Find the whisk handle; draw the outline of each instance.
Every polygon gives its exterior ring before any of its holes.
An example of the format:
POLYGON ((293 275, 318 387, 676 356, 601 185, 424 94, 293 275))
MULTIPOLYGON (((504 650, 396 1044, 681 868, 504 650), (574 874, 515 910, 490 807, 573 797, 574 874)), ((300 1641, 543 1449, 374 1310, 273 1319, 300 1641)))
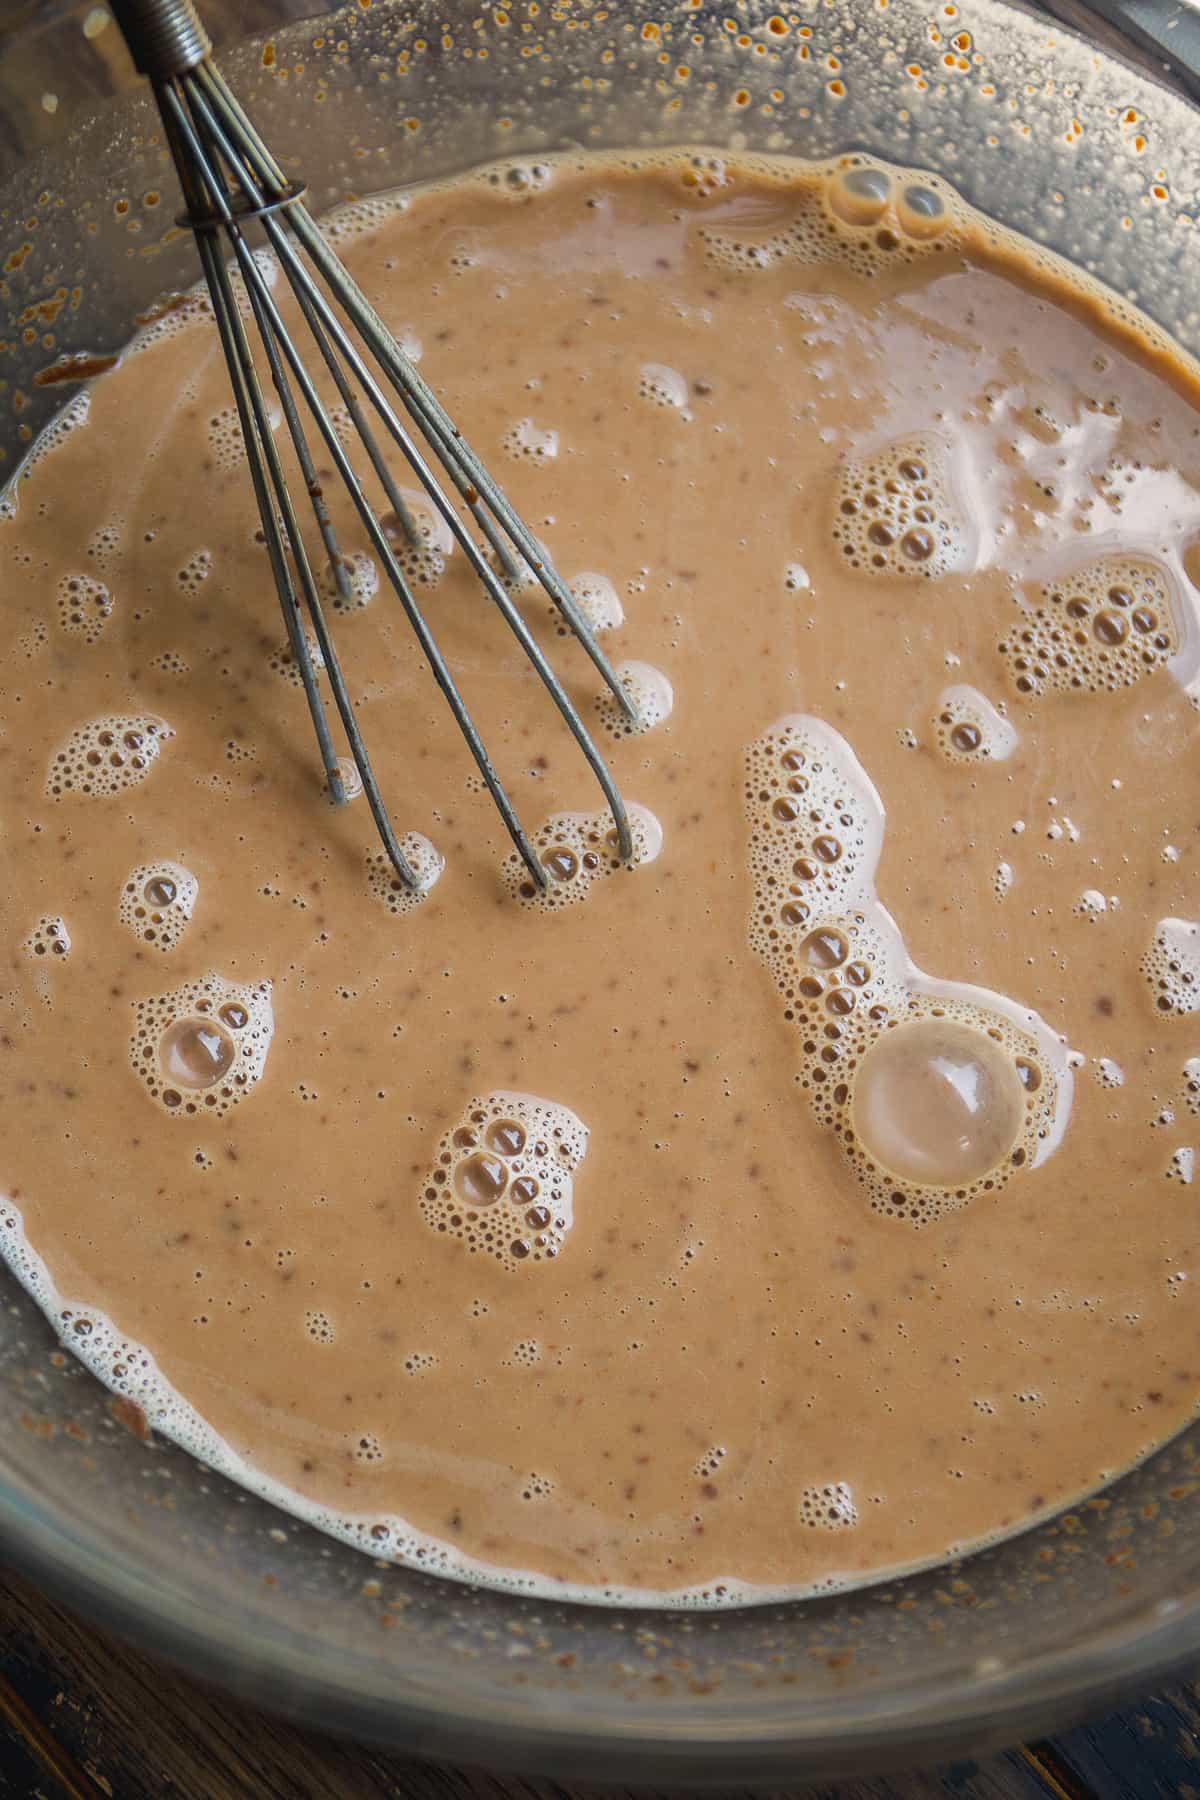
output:
POLYGON ((110 0, 111 7, 136 67, 153 83, 160 84, 186 73, 210 56, 212 45, 192 0, 110 0))

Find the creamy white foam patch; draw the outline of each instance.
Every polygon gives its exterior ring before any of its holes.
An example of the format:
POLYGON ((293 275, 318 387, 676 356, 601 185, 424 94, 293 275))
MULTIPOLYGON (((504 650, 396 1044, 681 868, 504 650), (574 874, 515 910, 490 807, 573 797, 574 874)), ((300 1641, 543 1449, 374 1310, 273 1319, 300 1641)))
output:
POLYGON ((549 912, 583 901, 596 883, 618 873, 627 873, 655 860, 661 852, 663 840, 662 826, 648 809, 632 802, 627 807, 634 852, 627 865, 618 853, 616 828, 609 810, 558 813, 545 821, 529 839, 549 879, 544 890, 535 884, 518 852, 512 851, 502 866, 502 877, 509 892, 523 903, 549 912))
POLYGON ((615 587, 608 575, 592 571, 583 571, 575 576, 568 585, 583 617, 593 632, 598 633, 619 628, 624 623, 624 611, 615 587))
POLYGON ((139 939, 164 953, 174 949, 181 939, 190 921, 199 889, 197 879, 180 863, 165 860, 138 866, 132 870, 122 889, 118 905, 118 915, 123 926, 139 939))
POLYGON ((350 551, 342 555, 337 566, 328 566, 322 577, 321 588, 324 599, 338 612, 353 612, 364 608, 378 592, 380 578, 378 566, 373 558, 364 551, 350 551))
POLYGON ((588 1129, 569 1108, 526 1094, 501 1091, 472 1100, 455 1126, 442 1138, 420 1195, 421 1214, 435 1232, 459 1239, 469 1252, 490 1255, 509 1270, 557 1257, 573 1222, 573 1178, 587 1151, 588 1129))
POLYGON ((880 797, 843 737, 817 718, 796 714, 780 720, 747 750, 745 791, 754 900, 750 944, 771 972, 800 1045, 798 1082, 821 1123, 836 1134, 875 1211, 921 1224, 1004 1184, 1016 1171, 1039 1164, 1059 1144, 1069 1116, 1072 1078, 1065 1046, 1036 1013, 1003 996, 968 984, 938 980, 917 968, 873 886, 885 825, 880 797))
POLYGON ((1172 578, 1161 564, 1151 558, 1107 555, 1058 576, 1019 596, 1020 615, 998 645, 1017 693, 1031 697, 1054 692, 1096 693, 1131 686, 1170 662, 1178 654, 1183 639, 1181 604, 1172 591, 1172 578))
POLYGON ((669 678, 659 670, 644 662, 628 660, 615 665, 615 673, 635 708, 636 718, 629 719, 607 687, 598 694, 596 704, 600 722, 611 735, 617 738, 643 734, 655 728, 670 716, 674 703, 674 693, 669 678))
POLYGON ((71 953, 71 937, 64 918, 57 915, 43 915, 37 920, 24 940, 23 948, 29 957, 49 963, 56 960, 65 961, 71 953))
POLYGON ((116 714, 99 717, 75 728, 52 757, 45 784, 47 796, 58 800, 69 793, 90 797, 110 797, 140 784, 149 775, 164 742, 175 734, 163 719, 142 714, 116 714))
POLYGON ((134 1025, 129 1048, 132 1068, 149 1096, 165 1114, 178 1118, 221 1117, 253 1092, 264 1072, 274 1029, 270 982, 238 985, 215 973, 133 1004, 134 1025))
POLYGON ((1200 922, 1170 917, 1160 921, 1156 927, 1152 944, 1143 961, 1143 969, 1159 1012, 1187 1016, 1200 1010, 1200 922))
POLYGON ((937 576, 971 567, 974 549, 968 517, 951 473, 948 447, 932 435, 922 434, 886 444, 868 455, 850 457, 842 468, 835 499, 832 533, 850 567, 870 574, 937 576))
POLYGON ((426 899, 443 872, 445 865, 444 857, 428 838, 419 833, 409 832, 401 836, 398 841, 405 858, 417 879, 416 888, 410 888, 399 876, 383 848, 369 851, 366 857, 367 885, 372 896, 393 914, 398 915, 412 911, 426 899))
POLYGON ((968 764, 985 761, 1004 761, 1011 755, 1018 742, 1017 731, 1007 718, 979 691, 965 683, 948 686, 941 694, 933 723, 936 742, 943 755, 951 762, 968 764))

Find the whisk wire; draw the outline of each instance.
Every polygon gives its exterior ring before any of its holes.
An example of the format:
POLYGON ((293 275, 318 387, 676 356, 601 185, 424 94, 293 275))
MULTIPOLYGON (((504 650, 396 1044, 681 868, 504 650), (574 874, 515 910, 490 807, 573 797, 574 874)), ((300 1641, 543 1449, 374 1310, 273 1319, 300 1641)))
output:
POLYGON ((297 403, 297 395, 322 438, 522 861, 540 887, 549 877, 526 835, 383 527, 363 489, 335 425, 279 312, 263 269, 244 235, 243 224, 257 217, 400 529, 416 547, 421 535, 367 417, 365 400, 402 454, 483 588, 530 660, 600 785, 614 822, 618 852, 630 859, 633 838, 622 798, 591 736, 504 583, 530 570, 595 664, 626 717, 637 718, 631 699, 544 549, 514 511, 331 249, 215 65, 205 59, 155 88, 196 235, 233 386, 269 557, 288 634, 333 798, 345 796, 303 619, 301 597, 377 830, 396 873, 411 888, 418 879, 398 843, 369 761, 295 514, 237 299, 217 241, 217 229, 225 233, 234 254, 335 583, 348 599, 351 586, 297 403), (304 251, 434 453, 500 568, 494 570, 299 252, 304 251))
MULTIPOLYGON (((620 854, 627 858, 633 849, 628 820, 618 790, 577 711, 504 586, 485 561, 413 439, 399 419, 357 349, 299 257, 279 218, 268 214, 263 221, 269 242, 286 268, 296 299, 393 509, 404 520, 405 507, 329 339, 354 374, 391 437, 403 453, 476 575, 521 645, 584 754, 613 814, 620 854)), ((215 69, 205 63, 195 73, 195 82, 205 93, 188 96, 194 111, 212 136, 227 165, 256 210, 267 203, 258 178, 276 188, 286 185, 284 176, 215 69), (236 123, 243 123, 253 142, 234 142, 207 100, 211 92, 226 101, 236 123)), ((560 583, 569 600, 566 607, 556 602, 588 649, 627 717, 636 717, 629 695, 599 648, 564 584, 560 583)), ((479 506, 477 496, 446 453, 440 458, 462 492, 490 543, 509 568, 516 565, 479 506)), ((509 808, 490 765, 475 752, 478 765, 512 833, 509 808)), ((332 264, 357 303, 384 329, 336 257, 332 264)), ((302 222, 316 232, 305 209, 300 204, 287 208, 286 223, 294 232, 302 222)), ((436 446, 448 421, 440 406, 437 427, 425 433, 436 446)), ((544 885, 544 873, 517 839, 525 863, 544 885)), ((539 554, 537 572, 549 567, 544 552, 530 536, 529 543, 539 554)), ((426 396, 434 397, 408 364, 404 365, 426 396)), ((463 726, 474 751, 479 737, 463 726)), ((394 586, 399 584, 399 571, 388 568, 394 586)), ((343 303, 361 328, 361 321, 344 298, 343 303)))
MULTIPOLYGON (((346 799, 341 769, 331 740, 288 559, 296 570, 333 697, 374 824, 392 867, 407 887, 415 890, 419 879, 401 848, 384 803, 357 720, 307 556, 227 267, 210 232, 199 232, 197 241, 232 382, 264 535, 294 661, 304 689, 330 791, 335 803, 346 799)), ((206 191, 203 202, 216 210, 228 230, 279 397, 333 569, 341 573, 342 561, 327 511, 320 503, 319 486, 300 419, 278 355, 272 322, 260 305, 264 286, 258 266, 232 215, 226 190, 204 152, 178 93, 172 86, 159 91, 169 141, 174 149, 176 130, 192 155, 206 191)))

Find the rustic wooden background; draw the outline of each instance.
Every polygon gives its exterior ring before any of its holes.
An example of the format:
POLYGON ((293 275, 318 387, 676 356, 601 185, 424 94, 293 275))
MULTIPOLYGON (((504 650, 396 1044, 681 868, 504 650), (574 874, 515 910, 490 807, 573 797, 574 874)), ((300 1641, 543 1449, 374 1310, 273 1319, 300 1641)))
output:
MULTIPOLYGON (((151 1661, 77 1619, 12 1574, 0 1574, 0 1800, 395 1800, 601 1800, 600 1790, 441 1768, 339 1742, 277 1721, 151 1661)), ((836 1787, 776 1789, 770 1800, 956 1800, 1200 1800, 1200 1685, 1182 1685, 1085 1728, 976 1762, 960 1762, 943 1770, 892 1776, 836 1787)))

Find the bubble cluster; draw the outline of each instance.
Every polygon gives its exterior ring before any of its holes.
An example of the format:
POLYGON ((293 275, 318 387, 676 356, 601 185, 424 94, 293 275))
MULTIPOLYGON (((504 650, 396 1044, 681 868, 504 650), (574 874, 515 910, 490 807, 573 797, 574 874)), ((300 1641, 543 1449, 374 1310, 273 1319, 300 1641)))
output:
POLYGON ((1063 578, 1040 584, 1031 604, 1022 600, 1020 618, 998 645, 1018 694, 1034 697, 1050 692, 1103 692, 1128 688, 1168 662, 1180 649, 1180 632, 1167 574, 1160 565, 1146 558, 1107 556, 1091 562, 1063 578))
POLYGON ((192 553, 184 565, 177 571, 176 578, 177 583, 182 592, 189 595, 196 593, 211 574, 213 563, 212 553, 208 549, 200 548, 192 553))
POLYGON ((1011 755, 1018 742, 1018 734, 1013 726, 982 693, 967 684, 957 684, 946 688, 940 696, 933 722, 935 739, 942 754, 951 762, 970 764, 986 761, 1003 761, 1011 755))
POLYGON ((858 1523, 858 1512, 850 1486, 842 1481, 803 1489, 800 1496, 798 1512, 801 1522, 809 1528, 827 1531, 839 1531, 852 1528, 858 1523))
POLYGON ((628 718, 607 686, 597 695, 596 704, 600 722, 614 738, 645 734, 670 717, 674 702, 673 689, 668 677, 656 668, 643 662, 629 660, 617 664, 614 671, 636 710, 636 719, 628 718))
POLYGON ((639 396, 664 409, 676 411, 686 421, 691 421, 694 416, 689 406, 689 385, 687 379, 680 371, 666 364, 652 362, 642 365, 639 376, 639 396))
POLYGON ((753 898, 750 945, 770 971, 798 1040, 799 1082, 821 1124, 835 1133, 874 1210, 921 1225, 1005 1183, 1016 1171, 1044 1160, 1062 1139, 1073 1084, 1065 1048, 1037 1014, 985 989, 931 978, 911 963, 896 924, 875 895, 873 880, 883 840, 884 816, 879 796, 843 738, 818 719, 796 714, 781 720, 748 749, 746 791, 753 898))
POLYGON ((60 916, 42 915, 24 940, 23 948, 32 958, 48 961, 65 960, 69 957, 71 949, 71 939, 66 923, 60 916))
POLYGON ((628 865, 623 863, 618 852, 616 828, 607 808, 592 812, 565 812, 551 816, 531 836, 532 845, 550 879, 545 889, 539 889, 516 850, 505 859, 501 874, 510 893, 523 903, 549 912, 583 901, 595 883, 623 870, 629 871, 655 860, 662 850, 662 828, 652 812, 634 802, 627 807, 634 849, 628 865))
POLYGON ((237 408, 231 405, 212 415, 206 424, 206 438, 216 470, 227 471, 237 468, 245 459, 245 449, 237 408))
POLYGON ((424 901, 442 874, 445 866, 444 857, 428 838, 417 832, 407 832, 398 839, 400 847, 418 882, 416 889, 406 887, 382 848, 367 853, 366 864, 368 892, 394 916, 411 912, 424 901))
MULTIPOLYGON (((267 660, 269 671, 296 688, 303 688, 303 680, 299 664, 295 660, 290 642, 285 642, 270 649, 267 660)), ((305 641, 314 669, 321 670, 325 667, 323 654, 317 641, 310 634, 305 634, 305 641)))
POLYGON ((324 572, 321 585, 323 597, 335 612, 347 613, 364 609, 379 590, 379 569, 371 556, 361 551, 351 551, 341 556, 338 568, 329 565, 324 572))
POLYGON ((559 434, 556 430, 539 428, 531 418, 525 417, 515 422, 502 436, 501 443, 504 451, 518 461, 531 461, 535 463, 544 463, 557 457, 559 448, 559 434))
POLYGON ((1196 1152, 1192 1146, 1180 1146, 1173 1152, 1167 1171, 1167 1177, 1184 1185, 1191 1185, 1194 1179, 1196 1164, 1196 1152))
POLYGON ((322 1311, 315 1309, 308 1309, 304 1315, 306 1335, 317 1345, 327 1346, 335 1341, 336 1333, 328 1316, 322 1311))
POLYGON ((1185 1017, 1200 1010, 1200 923, 1168 916, 1156 925, 1152 947, 1143 959, 1142 967, 1158 1011, 1185 1017))
POLYGON ((787 225, 760 237, 747 229, 707 228, 701 233, 707 259, 714 266, 742 273, 753 273, 792 264, 837 264, 869 278, 898 263, 909 263, 961 241, 962 226, 952 194, 934 178, 905 183, 902 174, 858 158, 845 158, 826 178, 818 202, 806 201, 787 225))
POLYGON ((490 184, 514 196, 524 196, 543 191, 553 180, 555 171, 551 163, 540 161, 513 161, 500 170, 488 171, 488 179, 490 184))
POLYGON ((137 938, 164 953, 174 949, 182 937, 191 918, 198 891, 197 879, 180 864, 168 860, 138 866, 131 871, 121 891, 118 910, 120 923, 137 938))
POLYGON ((412 585, 433 587, 442 579, 446 563, 454 548, 454 538, 449 526, 431 507, 425 496, 409 490, 400 491, 416 531, 416 541, 411 537, 403 520, 393 511, 382 516, 381 523, 394 557, 404 578, 412 585))
POLYGON ((1191 1113, 1200 1116, 1200 1056, 1188 1058, 1183 1069, 1183 1102, 1191 1113))
MULTIPOLYGON (((589 571, 577 574, 569 584, 573 596, 584 619, 594 634, 619 628, 624 622, 624 610, 614 584, 605 574, 589 571)), ((555 608, 555 616, 559 618, 561 631, 567 630, 555 608)))
POLYGON ((44 788, 48 797, 58 799, 69 793, 92 797, 108 797, 139 785, 149 774, 164 742, 175 734, 163 719, 149 715, 106 715, 76 727, 52 757, 44 788))
POLYGON ((835 496, 832 535, 850 566, 872 574, 935 577, 970 565, 970 537, 963 508, 954 493, 943 447, 927 435, 893 441, 871 454, 849 458, 842 467, 835 496))
POLYGON ((109 589, 97 577, 86 574, 72 573, 62 576, 57 589, 57 614, 60 627, 66 634, 78 636, 90 644, 98 640, 112 615, 113 601, 109 589))
POLYGON ((168 650, 160 653, 151 659, 150 667, 161 673, 177 676, 183 676, 190 673, 190 665, 182 655, 174 651, 168 650))
POLYGON ((86 553, 103 573, 117 556, 121 546, 123 522, 114 521, 101 525, 95 529, 89 538, 86 547, 86 553))
POLYGON ((264 1071, 274 1028, 270 983, 236 984, 213 972, 201 979, 134 1003, 134 1027, 130 1042, 131 1066, 150 1097, 167 1115, 221 1117, 253 1091, 264 1071))
POLYGON ((573 1222, 573 1176, 587 1152, 588 1130, 573 1112, 563 1106, 525 1094, 500 1091, 471 1101, 457 1124, 442 1138, 421 1193, 420 1211, 432 1230, 461 1239, 468 1251, 494 1256, 508 1270, 557 1257, 573 1222))

